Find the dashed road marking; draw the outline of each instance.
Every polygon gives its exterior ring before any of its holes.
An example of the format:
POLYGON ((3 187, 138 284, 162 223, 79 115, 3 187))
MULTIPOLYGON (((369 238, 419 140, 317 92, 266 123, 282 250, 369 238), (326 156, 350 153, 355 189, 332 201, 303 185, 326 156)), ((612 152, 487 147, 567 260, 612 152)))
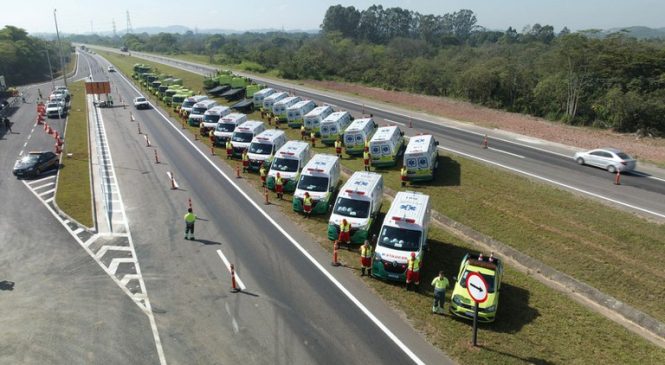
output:
POLYGON ((499 149, 494 148, 492 147, 488 147, 488 149, 494 151, 502 153, 516 157, 524 159, 526 157, 524 156, 506 151, 499 149))

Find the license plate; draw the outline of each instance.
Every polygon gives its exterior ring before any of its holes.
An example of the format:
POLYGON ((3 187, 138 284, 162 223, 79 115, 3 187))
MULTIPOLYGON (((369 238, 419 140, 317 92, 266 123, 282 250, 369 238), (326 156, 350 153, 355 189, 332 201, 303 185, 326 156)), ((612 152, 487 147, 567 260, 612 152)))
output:
POLYGON ((389 278, 398 279, 399 277, 399 275, 393 274, 389 274, 387 275, 389 278))

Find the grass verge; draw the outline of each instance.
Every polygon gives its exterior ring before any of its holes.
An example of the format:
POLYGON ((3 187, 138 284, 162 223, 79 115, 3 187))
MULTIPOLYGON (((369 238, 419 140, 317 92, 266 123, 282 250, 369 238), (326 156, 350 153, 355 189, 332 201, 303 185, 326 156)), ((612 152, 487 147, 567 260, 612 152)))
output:
MULTIPOLYGON (((645 295, 648 283, 638 282, 637 270, 655 270, 656 257, 644 256, 640 258, 653 263, 652 269, 632 266, 609 277, 622 276, 621 280, 607 280, 609 274, 621 264, 635 263, 627 251, 636 248, 642 251, 662 241, 665 228, 625 213, 609 209, 605 206, 515 175, 492 169, 473 161, 442 154, 435 184, 409 187, 431 195, 435 209, 482 232, 493 236, 555 267, 639 307, 630 295, 645 295), (604 243, 618 247, 601 249, 603 253, 612 254, 613 249, 619 250, 610 257, 597 254, 604 243), (613 240, 611 234, 621 234, 613 240)), ((465 363, 481 363, 498 360, 502 363, 536 362, 595 363, 606 361, 614 363, 659 363, 665 359, 665 351, 657 348, 618 325, 584 308, 558 292, 548 288, 528 276, 507 268, 497 323, 482 327, 480 334, 482 348, 469 348, 470 322, 429 315, 431 294, 405 294, 400 286, 369 279, 369 284, 377 293, 403 311, 418 329, 424 332, 435 345, 465 363)), ((434 228, 430 234, 432 251, 423 270, 424 284, 442 267, 449 278, 455 274, 463 254, 473 248, 443 230, 434 228)), ((314 236, 328 250, 330 245, 325 239, 327 216, 305 220, 291 211, 289 201, 275 203, 314 236)), ((184 85, 196 89, 204 77, 161 65, 160 70, 188 80, 184 85)), ((142 60, 103 54, 126 74, 131 74, 131 65, 142 60)), ((399 191, 397 169, 381 170, 389 187, 399 191)), ((340 256, 350 269, 358 269, 358 252, 342 251, 340 256)), ((344 159, 342 164, 354 170, 360 170, 361 159, 344 159)), ((286 129, 289 139, 299 139, 298 130, 286 129)), ((331 153, 332 149, 318 145, 314 153, 331 153)), ((258 176, 245 174, 246 180, 258 186, 258 176)), ((649 309, 662 315, 662 308, 657 308, 658 300, 649 309)), ((249 119, 260 119, 256 112, 249 119)), ((187 127, 193 134, 198 129, 187 127)))
POLYGON ((72 157, 64 157, 59 173, 58 188, 56 192, 56 204, 71 217, 87 227, 93 227, 91 192, 90 187, 88 133, 87 109, 84 82, 69 83, 69 89, 72 94, 70 111, 68 116, 63 153, 72 157))

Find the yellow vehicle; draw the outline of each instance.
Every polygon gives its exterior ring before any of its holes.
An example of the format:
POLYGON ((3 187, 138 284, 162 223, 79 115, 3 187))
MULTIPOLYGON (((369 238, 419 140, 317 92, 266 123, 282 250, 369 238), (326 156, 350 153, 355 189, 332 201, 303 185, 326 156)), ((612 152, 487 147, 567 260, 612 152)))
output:
POLYGON ((475 307, 475 303, 469 295, 466 286, 467 275, 472 272, 480 273, 485 280, 488 286, 487 290, 488 294, 486 301, 479 304, 478 319, 479 322, 494 322, 498 307, 503 269, 502 261, 492 255, 485 257, 481 254, 477 255, 473 254, 466 254, 463 259, 457 276, 453 278, 454 284, 450 309, 451 313, 458 317, 473 320, 475 307))

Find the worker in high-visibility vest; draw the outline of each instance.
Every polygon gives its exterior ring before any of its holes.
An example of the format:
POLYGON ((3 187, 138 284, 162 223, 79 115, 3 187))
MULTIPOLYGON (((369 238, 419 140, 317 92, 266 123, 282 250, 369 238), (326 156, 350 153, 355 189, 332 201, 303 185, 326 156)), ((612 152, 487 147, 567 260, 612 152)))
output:
POLYGON ((284 183, 282 178, 279 172, 276 174, 275 183, 275 189, 277 197, 277 198, 281 200, 283 197, 283 185, 284 183))
POLYGON ((233 147, 230 137, 226 142, 225 146, 226 150, 227 159, 231 159, 233 154, 233 147))
POLYGON ((188 213, 184 215, 185 224, 186 222, 185 237, 183 238, 187 239, 194 240, 194 225, 197 218, 195 214, 193 212, 192 208, 188 208, 188 213), (191 232, 191 237, 190 235, 191 232))
POLYGON ((261 164, 259 171, 260 177, 260 179, 262 183, 262 187, 265 187, 266 185, 266 178, 267 170, 264 164, 261 164))
POLYGON ((443 313, 444 304, 445 300, 445 292, 449 285, 448 279, 444 275, 443 271, 440 271, 438 276, 433 279, 431 284, 434 288, 434 300, 432 309, 432 313, 443 313))
POLYGON ((364 169, 366 171, 371 171, 370 165, 371 155, 366 149, 363 153, 363 157, 364 169))
POLYGON ((420 262, 420 258, 416 256, 416 252, 412 252, 411 257, 407 260, 406 283, 406 291, 411 290, 411 283, 415 284, 415 291, 419 291, 418 290, 420 282, 419 278, 420 262))
POLYGON ((214 129, 212 129, 208 131, 209 140, 210 140, 212 146, 216 145, 215 144, 215 142, 214 129))
POLYGON ((349 245, 351 241, 350 238, 350 232, 351 226, 346 219, 343 219, 340 225, 340 229, 338 241, 347 245, 349 245))
POLYGON ((305 124, 301 125, 300 129, 301 135, 301 140, 306 140, 307 135, 306 130, 304 125, 305 124))
POLYGON ((312 144, 312 148, 315 148, 316 146, 316 133, 312 131, 310 134, 311 144, 312 144))
POLYGON ((242 158, 243 172, 247 172, 248 167, 249 169, 249 164, 248 149, 244 149, 242 154, 242 158))
POLYGON ((402 166, 401 171, 400 169, 401 186, 404 187, 406 186, 408 180, 407 175, 407 170, 405 166, 402 166))
POLYGON ((368 276, 371 276, 371 267, 372 251, 372 247, 367 239, 364 243, 360 248, 361 270, 361 276, 365 276, 366 270, 368 276))
POLYGON ((369 142, 366 137, 364 140, 364 150, 365 152, 369 152, 369 148, 370 146, 369 142))
POLYGON ((308 192, 305 192, 303 199, 303 211, 307 219, 308 218, 309 218, 311 214, 313 206, 313 202, 311 197, 308 192))
POLYGON ((340 138, 338 137, 336 141, 334 143, 335 150, 337 157, 341 159, 342 153, 342 143, 340 138))

